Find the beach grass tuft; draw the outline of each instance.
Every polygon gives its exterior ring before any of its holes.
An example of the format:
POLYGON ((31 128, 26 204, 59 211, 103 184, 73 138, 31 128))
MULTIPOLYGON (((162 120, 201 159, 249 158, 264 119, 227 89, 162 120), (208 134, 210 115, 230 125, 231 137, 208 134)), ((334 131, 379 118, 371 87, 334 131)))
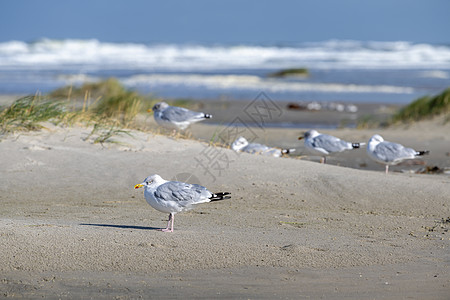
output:
POLYGON ((88 140, 91 136, 97 135, 94 140, 94 144, 99 143, 102 145, 105 143, 120 143, 112 139, 113 137, 121 135, 127 135, 132 137, 132 133, 128 131, 123 129, 120 125, 116 124, 106 124, 96 123, 93 127, 93 128, 91 132, 84 140, 88 140))
POLYGON ((11 105, 0 112, 0 131, 2 134, 17 131, 22 131, 37 130, 43 127, 39 123, 49 121, 57 123, 64 119, 67 114, 66 106, 60 101, 51 101, 47 98, 36 95, 34 96, 29 96, 23 97, 15 101, 11 105))
MULTIPOLYGON (((149 96, 144 96, 134 91, 128 90, 116 78, 112 78, 93 83, 86 83, 78 87, 68 86, 58 89, 44 96, 38 95, 24 97, 16 100, 11 105, 0 110, 0 135, 20 131, 40 130, 43 126, 39 123, 48 122, 69 126, 79 124, 93 127, 91 135, 98 135, 94 142, 99 143, 112 142, 111 136, 129 134, 122 128, 139 128, 139 124, 134 121, 139 113, 145 113, 157 102, 162 100, 149 96)), ((195 102, 190 99, 176 99, 168 103, 186 107, 193 106, 195 102)))
POLYGON ((96 99, 100 97, 113 97, 124 93, 125 89, 116 78, 108 78, 108 79, 95 82, 89 82, 85 83, 79 87, 75 87, 71 85, 56 89, 48 94, 49 97, 57 99, 84 99, 87 93, 90 97, 96 99))
POLYGON ((444 123, 450 122, 450 88, 448 88, 439 94, 434 96, 425 96, 417 99, 408 105, 398 110, 391 116, 384 120, 377 118, 373 115, 368 114, 363 116, 357 121, 357 129, 382 128, 403 123, 410 123, 429 119, 441 115, 445 115, 444 123))
POLYGON ((98 115, 108 119, 113 119, 117 120, 124 125, 128 125, 132 121, 133 121, 137 114, 141 111, 142 101, 141 97, 135 92, 129 91, 123 91, 123 92, 114 96, 106 97, 99 101, 97 105, 93 108, 93 112, 98 115))
POLYGON ((450 112, 450 87, 441 93, 432 97, 430 96, 425 96, 418 99, 414 101, 410 104, 406 106, 396 113, 392 118, 392 123, 403 122, 410 122, 422 120, 431 118, 438 115, 445 114, 450 112))
POLYGON ((75 107, 80 107, 84 110, 91 110, 98 114, 111 118, 120 118, 125 122, 134 117, 137 113, 145 111, 153 106, 158 100, 151 96, 144 96, 134 91, 128 90, 119 82, 117 78, 110 78, 108 79, 92 83, 85 83, 79 87, 67 86, 52 91, 48 96, 55 99, 65 99, 70 102, 74 103, 75 107))

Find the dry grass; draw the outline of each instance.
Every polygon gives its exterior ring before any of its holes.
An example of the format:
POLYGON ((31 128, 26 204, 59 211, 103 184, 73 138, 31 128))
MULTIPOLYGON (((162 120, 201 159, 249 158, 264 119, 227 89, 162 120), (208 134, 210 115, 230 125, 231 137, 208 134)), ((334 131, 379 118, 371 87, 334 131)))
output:
MULTIPOLYGON (((423 97, 416 100, 407 106, 403 108, 397 113, 393 116, 392 121, 393 123, 400 122, 409 122, 422 120, 434 117, 435 116, 443 114, 448 114, 450 111, 450 87, 441 93, 432 97, 428 96, 423 97)), ((449 118, 446 118, 446 121, 449 121, 449 118)))

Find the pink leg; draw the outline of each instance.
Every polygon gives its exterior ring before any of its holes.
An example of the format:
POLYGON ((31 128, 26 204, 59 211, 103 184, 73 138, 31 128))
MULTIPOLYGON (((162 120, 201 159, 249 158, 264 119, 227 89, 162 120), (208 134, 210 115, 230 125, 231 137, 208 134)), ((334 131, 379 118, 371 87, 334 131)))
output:
POLYGON ((174 219, 174 215, 171 213, 170 212, 167 226, 165 229, 161 229, 161 231, 166 232, 173 232, 174 219), (170 225, 170 229, 169 227, 170 225))
POLYGON ((326 157, 321 157, 321 161, 320 162, 324 164, 325 162, 326 164, 326 157))
POLYGON ((386 169, 385 170, 386 174, 388 174, 389 165, 386 165, 386 169))

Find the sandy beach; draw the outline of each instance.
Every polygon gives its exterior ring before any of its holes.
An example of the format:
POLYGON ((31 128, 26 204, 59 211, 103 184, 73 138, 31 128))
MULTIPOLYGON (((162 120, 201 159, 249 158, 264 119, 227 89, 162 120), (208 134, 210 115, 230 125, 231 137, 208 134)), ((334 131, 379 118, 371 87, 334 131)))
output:
POLYGON ((244 300, 303 299, 450 300, 450 1, 240 1, 116 1, 98 0, 83 4, 79 1, 7 1, 0 3, 0 9, 0 108, 0 299, 240 299, 244 300), (318 144, 329 146, 340 152, 323 157, 316 151, 318 144), (408 160, 387 167, 380 162, 397 162, 407 156, 408 160), (193 204, 194 209, 173 214, 193 204))
POLYGON ((329 157, 327 165, 318 163, 319 158, 306 157, 303 145, 297 138, 304 129, 259 128, 251 127, 243 132, 238 127, 201 124, 192 126, 189 133, 194 139, 174 138, 157 132, 152 117, 141 116, 152 131, 135 131, 116 136, 103 144, 95 143, 90 128, 47 125, 41 131, 12 134, 1 138, 0 209, 0 297, 27 298, 54 298, 133 299, 139 298, 300 299, 334 298, 345 299, 447 299, 450 291, 450 235, 450 176, 445 174, 414 174, 415 169, 434 164, 444 169, 449 167, 450 128, 439 120, 380 130, 328 129, 323 131, 343 138, 365 142, 376 132, 388 139, 431 151, 430 155, 415 163, 396 166, 388 175, 384 174, 384 167, 370 161, 363 148, 329 157), (202 184, 214 192, 231 191, 232 199, 200 205, 190 212, 176 214, 174 234, 155 230, 166 226, 167 215, 154 210, 145 201, 142 191, 132 189, 147 176, 156 173, 167 179, 177 179, 202 184), (254 141, 276 146, 297 148, 296 155, 287 159, 236 153, 227 148, 210 146, 205 141, 238 131, 244 134, 254 134, 254 141))

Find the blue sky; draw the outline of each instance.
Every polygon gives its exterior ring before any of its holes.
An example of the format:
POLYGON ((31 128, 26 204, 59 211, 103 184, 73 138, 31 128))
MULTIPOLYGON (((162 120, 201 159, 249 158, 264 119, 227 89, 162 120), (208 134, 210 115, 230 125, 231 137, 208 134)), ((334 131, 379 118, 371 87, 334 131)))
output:
POLYGON ((62 39, 87 39, 94 38, 101 41, 118 42, 171 43, 209 43, 230 44, 234 43, 257 44, 277 44, 321 41, 333 39, 346 39, 368 41, 405 41, 450 44, 450 0, 376 0, 372 1, 354 0, 317 0, 297 1, 291 0, 267 1, 233 0, 223 1, 201 0, 178 0, 156 1, 132 0, 0 0, 0 42, 14 40, 33 41, 41 38, 62 39))

